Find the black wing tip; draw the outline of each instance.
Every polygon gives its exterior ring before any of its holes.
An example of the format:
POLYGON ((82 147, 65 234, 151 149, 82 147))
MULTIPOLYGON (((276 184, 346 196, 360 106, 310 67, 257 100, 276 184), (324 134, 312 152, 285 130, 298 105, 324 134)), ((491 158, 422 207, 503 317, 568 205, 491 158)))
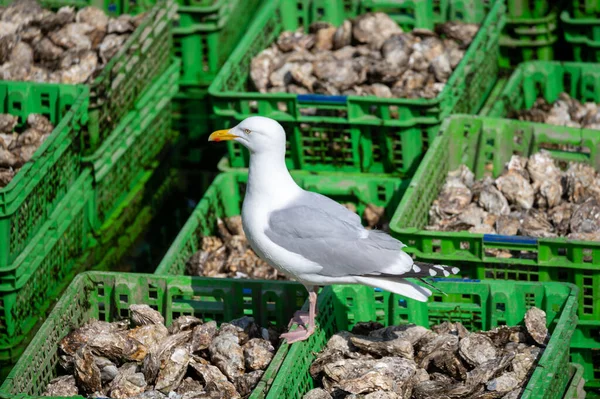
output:
POLYGON ((460 274, 460 268, 453 266, 449 266, 439 265, 422 262, 414 262, 410 271, 409 274, 413 275, 416 277, 431 277, 435 278, 442 277, 448 277, 452 275, 460 274))

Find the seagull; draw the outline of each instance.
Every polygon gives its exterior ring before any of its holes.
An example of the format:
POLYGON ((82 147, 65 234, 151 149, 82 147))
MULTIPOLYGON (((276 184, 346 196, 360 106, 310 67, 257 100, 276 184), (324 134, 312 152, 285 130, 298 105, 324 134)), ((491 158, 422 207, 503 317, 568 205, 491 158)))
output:
POLYGON ((315 332, 315 320, 318 290, 320 286, 339 284, 361 284, 381 289, 425 303, 433 292, 404 278, 445 277, 459 273, 459 268, 416 262, 401 249, 406 245, 380 230, 366 230, 362 224, 360 216, 326 196, 301 189, 292 178, 285 164, 286 135, 282 126, 275 120, 259 116, 253 116, 245 119, 232 129, 214 131, 207 140, 216 142, 233 140, 246 147, 250 154, 250 160, 246 193, 242 208, 242 225, 251 247, 261 259, 290 278, 302 282, 309 294, 309 312, 297 312, 289 325, 295 321, 299 323, 298 329, 281 334, 289 344, 307 339, 315 332))

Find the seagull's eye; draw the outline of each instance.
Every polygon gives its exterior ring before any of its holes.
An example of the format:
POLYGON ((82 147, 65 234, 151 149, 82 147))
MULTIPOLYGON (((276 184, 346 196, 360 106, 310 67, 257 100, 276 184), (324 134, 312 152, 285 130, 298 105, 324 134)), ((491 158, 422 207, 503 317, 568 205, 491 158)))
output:
POLYGON ((243 132, 246 134, 250 134, 251 132, 251 130, 246 128, 247 129, 243 129, 243 132))

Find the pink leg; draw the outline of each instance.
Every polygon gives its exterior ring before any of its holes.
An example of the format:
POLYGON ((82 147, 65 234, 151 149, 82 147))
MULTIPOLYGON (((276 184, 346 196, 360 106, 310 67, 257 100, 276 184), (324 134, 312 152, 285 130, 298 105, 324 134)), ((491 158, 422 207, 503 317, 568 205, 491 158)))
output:
MULTIPOLYGON (((298 324, 298 328, 294 331, 288 332, 281 335, 280 338, 285 338, 289 344, 307 339, 314 333, 315 327, 315 322, 317 298, 318 287, 310 287, 311 289, 307 287, 309 294, 309 304, 308 321, 302 323, 303 325, 298 324)), ((289 324, 292 324, 296 318, 297 313, 301 313, 298 318, 304 319, 306 316, 306 312, 297 312, 289 324)))

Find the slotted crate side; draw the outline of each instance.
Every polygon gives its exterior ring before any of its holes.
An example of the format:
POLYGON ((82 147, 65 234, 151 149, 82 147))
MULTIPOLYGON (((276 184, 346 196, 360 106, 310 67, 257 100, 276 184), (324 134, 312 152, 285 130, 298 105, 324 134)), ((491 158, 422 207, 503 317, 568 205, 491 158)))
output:
POLYGON ((551 103, 556 101, 561 93, 565 92, 575 99, 582 101, 600 102, 600 65, 576 62, 558 62, 534 61, 521 64, 512 74, 495 103, 486 111, 485 116, 500 117, 512 116, 516 111, 531 108, 539 96, 551 103))
POLYGON ((542 0, 531 1, 527 0, 507 0, 507 15, 511 18, 517 18, 521 19, 532 18, 538 18, 546 16, 551 9, 551 4, 554 5, 553 2, 542 0))
POLYGON ((161 0, 148 10, 148 14, 140 25, 117 54, 107 65, 91 85, 90 123, 88 125, 88 134, 84 136, 84 149, 86 154, 92 154, 109 136, 130 110, 136 109, 136 102, 152 85, 161 74, 171 65, 172 41, 170 26, 175 17, 177 6, 172 0, 161 0))
POLYGON ((528 156, 542 149, 547 149, 555 159, 588 163, 600 170, 600 158, 598 154, 600 138, 595 130, 577 129, 501 119, 487 118, 461 115, 449 118, 442 126, 440 135, 433 144, 412 181, 390 224, 395 236, 409 246, 405 249, 420 259, 470 264, 477 275, 471 278, 484 278, 515 279, 533 281, 565 281, 577 284, 581 290, 579 317, 583 320, 597 320, 600 316, 600 243, 570 240, 565 238, 552 239, 476 234, 465 232, 442 232, 425 230, 430 206, 437 197, 446 178, 447 172, 464 164, 470 168, 479 180, 490 170, 493 176, 498 176, 513 154, 528 156), (586 153, 553 150, 557 144, 567 144, 584 148, 586 153), (498 250, 510 250, 513 258, 496 258, 493 252, 498 250))
POLYGON ((93 165, 96 192, 95 201, 97 210, 94 219, 95 229, 102 225, 110 214, 124 199, 131 191, 142 174, 154 164, 169 142, 173 141, 176 136, 171 129, 170 101, 177 91, 178 70, 179 62, 175 62, 169 68, 138 103, 140 109, 129 113, 114 131, 111 136, 93 156, 84 158, 84 162, 93 165))
POLYGON ((172 107, 173 129, 191 141, 204 141, 205 146, 209 134, 213 131, 214 117, 210 108, 210 100, 207 89, 192 89, 180 86, 180 90, 174 97, 172 103, 172 107))
MULTIPOLYGON (((292 123, 281 122, 287 135, 286 152, 286 164, 289 169, 315 172, 382 173, 392 173, 396 175, 409 177, 413 175, 439 129, 438 125, 426 126, 416 126, 405 128, 349 124, 313 123, 292 123)), ((227 171, 249 167, 249 151, 237 143, 229 141, 227 145, 229 159, 220 164, 220 170, 227 171)), ((232 124, 216 120, 214 126, 219 129, 233 127, 232 124)))
POLYGON ((360 2, 358 7, 344 8, 341 0, 325 2, 306 0, 279 0, 271 3, 260 10, 245 36, 221 70, 209 88, 215 114, 221 117, 241 120, 252 115, 262 115, 285 122, 289 121, 351 123, 404 127, 439 124, 443 118, 451 112, 476 112, 483 103, 487 93, 495 82, 498 69, 497 63, 499 35, 504 24, 505 8, 503 1, 496 1, 484 21, 470 21, 483 23, 477 35, 440 95, 436 99, 426 100, 392 99, 352 96, 321 96, 317 95, 299 96, 292 94, 262 94, 248 91, 249 69, 251 58, 270 45, 282 30, 294 30, 301 26, 306 27, 318 18, 338 25, 347 17, 353 17, 362 12, 383 10, 389 13, 406 31, 418 27, 433 28, 432 8, 424 7, 425 2, 411 2, 401 3, 380 1, 376 2, 366 1, 360 2), (304 115, 306 108, 321 109, 324 115, 313 116, 304 115))
POLYGON ((568 45, 572 48, 574 60, 580 62, 600 62, 600 19, 596 16, 580 18, 572 17, 569 11, 565 9, 560 16, 564 35, 564 39, 568 45))
POLYGON ((552 283, 546 284, 519 282, 509 284, 501 281, 485 280, 478 282, 468 282, 457 280, 451 283, 447 280, 437 282, 438 287, 449 295, 434 294, 434 299, 426 304, 364 286, 340 285, 324 288, 318 297, 317 330, 309 339, 292 345, 267 397, 272 398, 300 398, 315 385, 308 371, 317 353, 324 347, 330 337, 336 332, 349 330, 359 321, 376 321, 386 326, 411 323, 427 327, 446 321, 461 321, 470 331, 486 330, 505 324, 510 326, 522 323, 525 313, 529 307, 536 306, 546 311, 548 325, 552 333, 551 339, 524 391, 522 398, 561 398, 569 381, 569 374, 564 372, 567 368, 569 354, 568 345, 577 321, 576 310, 577 287, 569 284, 552 283))
POLYGON ((23 166, 8 185, 0 190, 0 281, 7 275, 15 276, 16 270, 12 264, 18 255, 22 252, 56 207, 80 173, 79 142, 82 132, 82 127, 87 121, 87 110, 89 102, 89 90, 81 86, 16 82, 0 82, 0 113, 8 113, 19 117, 18 128, 24 127, 29 114, 36 113, 46 116, 55 126, 54 131, 37 150, 31 160, 23 166))
POLYGON ((532 19, 508 18, 500 39, 500 53, 499 64, 502 69, 513 68, 524 62, 536 60, 543 60, 550 61, 554 59, 554 45, 559 40, 558 21, 558 11, 555 10, 546 16, 532 19))
POLYGON ((44 314, 58 297, 77 272, 75 259, 82 253, 86 245, 86 237, 90 230, 89 221, 89 208, 92 192, 91 188, 92 182, 90 171, 85 169, 51 217, 34 238, 26 250, 15 261, 24 272, 12 290, 3 289, 0 294, 0 360, 3 364, 15 359, 13 349, 23 341, 39 321, 43 319, 44 314))
POLYGON ((587 396, 584 387, 585 381, 583 377, 584 371, 583 367, 579 364, 575 363, 569 363, 569 374, 571 378, 570 382, 567 388, 567 392, 565 394, 564 399, 583 399, 587 396))
MULTIPOLYGON (((306 290, 301 285, 291 282, 262 282, 247 280, 196 278, 181 276, 162 276, 141 274, 89 272, 78 275, 68 288, 24 354, 0 388, 0 394, 4 397, 28 397, 41 395, 49 381, 56 376, 58 365, 58 342, 75 327, 81 325, 92 318, 108 321, 129 317, 129 304, 148 304, 163 314, 167 326, 180 315, 193 315, 197 317, 222 323, 245 315, 253 317, 262 326, 285 326, 298 308, 300 293, 306 290)), ((287 351, 287 344, 280 348, 251 397, 262 397, 268 388, 287 351)))
POLYGON ((196 86, 207 87, 211 84, 218 72, 242 37, 253 20, 254 14, 260 4, 260 0, 229 0, 224 3, 219 16, 214 22, 207 21, 206 13, 198 12, 197 7, 188 7, 180 6, 178 19, 173 30, 173 38, 174 54, 182 60, 182 68, 180 82, 182 86, 196 86))
POLYGON ((87 262, 92 270, 105 271, 110 271, 122 258, 147 229, 152 219, 158 215, 165 201, 173 192, 177 183, 177 174, 174 170, 158 165, 153 171, 149 171, 141 178, 139 182, 129 195, 95 235, 95 243, 88 256, 87 262))
POLYGON ((600 16, 600 1, 596 0, 572 0, 570 3, 570 8, 566 9, 573 14, 575 18, 580 19, 589 19, 596 18, 600 16))
MULTIPOLYGON (((184 274, 187 260, 200 249, 202 237, 216 232, 216 219, 240 215, 247 179, 247 172, 238 172, 221 173, 217 176, 176 238, 155 272, 157 274, 184 274)), ((326 195, 341 203, 353 203, 361 216, 368 203, 386 207, 386 217, 391 217, 408 183, 397 178, 344 174, 326 174, 314 175, 303 172, 293 172, 292 177, 304 189, 326 195)))
POLYGON ((580 321, 574 334, 571 344, 571 362, 582 364, 586 388, 592 388, 596 390, 600 390, 600 321, 580 321))
POLYGON ((593 390, 596 394, 600 391, 600 349, 581 348, 571 347, 571 362, 582 365, 583 369, 583 378, 585 381, 585 388, 590 394, 593 390))

